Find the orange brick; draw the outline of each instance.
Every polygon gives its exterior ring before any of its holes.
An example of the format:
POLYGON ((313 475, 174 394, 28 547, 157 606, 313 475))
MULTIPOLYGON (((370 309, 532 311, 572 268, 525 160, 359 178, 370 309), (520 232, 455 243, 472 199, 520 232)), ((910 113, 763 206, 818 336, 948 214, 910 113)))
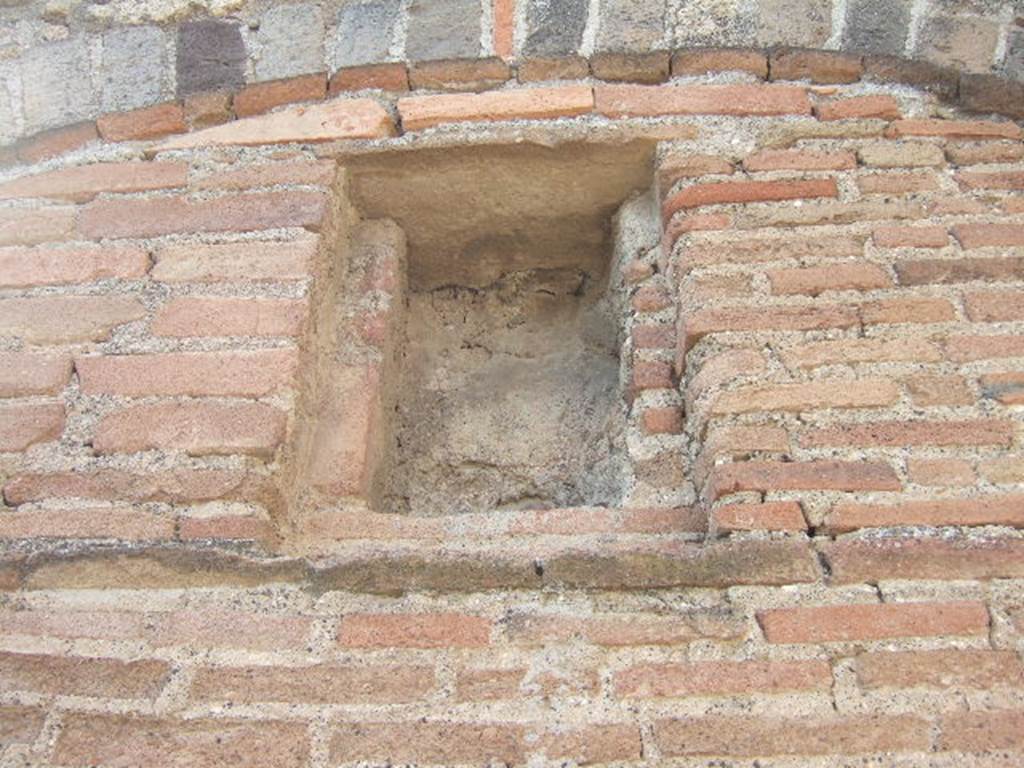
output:
POLYGON ((306 300, 190 296, 173 299, 158 311, 151 326, 151 331, 155 336, 178 337, 240 336, 263 337, 297 337, 306 319, 308 306, 306 300))
POLYGON ((891 173, 887 174, 871 174, 857 177, 856 182, 860 191, 865 194, 882 194, 893 195, 926 191, 932 191, 938 189, 938 182, 935 176, 929 173, 891 173))
POLYGON ((36 395, 52 395, 60 393, 69 383, 71 374, 71 358, 66 355, 59 355, 19 352, 0 352, 0 397, 20 397, 36 395))
POLYGON ((946 155, 951 162, 961 166, 966 166, 975 164, 1006 163, 1016 162, 1024 158, 1024 146, 1019 142, 1002 142, 988 141, 976 143, 972 142, 952 144, 946 147, 946 155))
POLYGON ((780 349, 778 354, 789 368, 813 368, 836 364, 853 365, 861 363, 902 362, 941 362, 944 358, 939 346, 926 339, 909 337, 905 338, 866 338, 804 343, 793 347, 780 349))
POLYGON ((12 208, 0 209, 0 246, 11 245, 34 245, 43 243, 64 241, 72 238, 76 217, 76 208, 68 206, 38 208, 12 208))
POLYGON ((683 421, 681 409, 677 407, 661 407, 659 408, 649 408, 643 411, 642 420, 645 432, 649 434, 677 434, 683 432, 683 421))
POLYGON ((746 72, 765 80, 768 75, 767 57, 763 52, 742 48, 700 48, 677 51, 673 54, 671 62, 671 72, 673 76, 688 75, 702 75, 715 72, 734 71, 746 72))
POLYGON ((1024 495, 989 495, 971 499, 948 499, 933 501, 906 501, 896 505, 840 503, 830 512, 825 524, 827 530, 838 533, 864 528, 907 526, 958 526, 1003 525, 1013 527, 1024 527, 1024 495))
POLYGON ((898 248, 902 247, 925 248, 942 248, 949 244, 949 239, 945 227, 937 226, 892 226, 876 228, 873 233, 873 240, 876 246, 883 248, 898 248))
POLYGON ((57 740, 54 760, 62 765, 112 765, 122 762, 145 765, 149 768, 175 768, 182 765, 207 766, 243 764, 250 768, 301 768, 307 764, 310 752, 307 724, 299 721, 281 722, 270 720, 234 720, 221 717, 180 719, 147 716, 88 713, 68 713, 63 720, 63 728, 57 740))
POLYGON ((838 305, 820 305, 812 307, 777 306, 768 311, 763 308, 743 307, 702 309, 682 317, 684 332, 679 339, 687 351, 704 336, 712 333, 738 331, 779 331, 812 330, 831 328, 849 328, 857 325, 859 321, 856 308, 838 305))
POLYGON ((866 325, 881 324, 914 323, 932 323, 943 322, 955 319, 955 313, 952 305, 947 299, 937 298, 893 298, 864 303, 860 309, 861 319, 866 325))
POLYGON ((302 227, 318 231, 325 214, 327 202, 324 194, 317 192, 292 191, 288 192, 266 192, 230 195, 204 200, 195 200, 177 196, 146 199, 105 199, 92 202, 83 209, 79 222, 79 231, 88 239, 150 237, 179 233, 250 231, 287 227, 302 227))
POLYGON ((1024 335, 996 334, 992 335, 959 335, 950 337, 943 343, 946 354, 953 362, 968 362, 977 360, 994 359, 1012 357, 1024 357, 1024 335))
POLYGON ((664 756, 744 757, 757 758, 779 755, 840 755, 899 752, 928 752, 931 748, 931 724, 915 715, 848 715, 823 719, 707 715, 675 720, 659 720, 655 722, 655 740, 664 756))
POLYGON ((190 697, 197 701, 230 702, 236 705, 266 702, 281 702, 295 704, 398 704, 424 700, 436 687, 433 667, 396 664, 363 666, 327 664, 288 667, 273 666, 201 668, 196 672, 190 692, 190 697))
POLYGON ((60 403, 21 403, 17 404, 0 404, 0 453, 23 451, 35 444, 57 440, 61 436, 64 426, 64 405, 60 403))
POLYGON ((714 525, 719 532, 753 531, 807 531, 807 525, 800 504, 796 502, 783 501, 748 504, 730 504, 718 507, 713 512, 714 525))
POLYGON ((412 722, 344 722, 334 726, 330 741, 330 759, 332 764, 360 761, 449 765, 464 764, 484 765, 495 761, 510 764, 524 764, 524 735, 522 726, 503 723, 432 722, 420 719, 412 722))
POLYGON ((676 181, 686 178, 696 178, 707 175, 732 175, 735 169, 731 161, 726 158, 713 155, 676 153, 668 156, 660 163, 657 173, 662 196, 667 193, 676 181))
POLYGON ((986 247, 1024 246, 1024 224, 1002 223, 965 223, 952 226, 952 232, 954 236, 964 249, 970 249, 986 247))
POLYGON ((995 322, 1024 320, 1024 291, 1016 291, 1012 290, 998 291, 986 291, 970 292, 965 295, 965 304, 968 318, 975 322, 995 322))
POLYGON ((403 126, 407 131, 415 131, 444 123, 459 122, 484 122, 526 119, 548 119, 573 116, 590 112, 593 107, 593 95, 590 88, 585 86, 563 86, 548 88, 536 88, 508 91, 498 91, 479 94, 460 94, 405 97, 397 102, 403 126))
POLYGON ((821 428, 804 430, 800 435, 799 444, 806 448, 837 447, 897 447, 915 445, 956 446, 1011 445, 1016 431, 1013 422, 991 419, 986 420, 922 421, 886 421, 865 423, 839 424, 821 428))
POLYGON ((202 283, 236 281, 290 281, 311 277, 311 263, 316 250, 316 242, 313 238, 291 242, 252 242, 209 245, 194 243, 186 245, 170 245, 156 250, 156 262, 150 273, 152 279, 162 282, 198 282, 202 283))
POLYGON ((976 479, 975 472, 969 461, 957 459, 908 459, 907 466, 907 473, 911 483, 929 486, 963 486, 972 485, 976 479))
POLYGON ((623 698, 630 697, 653 698, 705 696, 828 690, 832 684, 831 668, 827 661, 808 660, 804 661, 720 661, 683 664, 669 663, 646 663, 628 667, 614 674, 613 682, 616 696, 623 698))
POLYGON ((1013 122, 997 122, 932 119, 908 119, 895 121, 888 128, 886 134, 891 137, 918 136, 934 136, 948 138, 999 139, 1021 139, 1022 130, 1013 122))
POLYGON ((205 608, 193 608, 160 613, 150 616, 151 627, 147 635, 148 641, 157 647, 188 646, 194 648, 231 648, 263 651, 301 650, 305 648, 312 625, 311 618, 301 616, 205 608))
POLYGON ((327 80, 325 72, 278 80, 249 84, 233 96, 233 107, 239 118, 265 113, 276 107, 297 102, 318 101, 325 98, 327 91, 327 80))
POLYGON ((443 90, 464 92, 469 91, 482 91, 495 88, 510 79, 511 71, 508 64, 499 57, 455 59, 417 62, 410 65, 409 78, 411 87, 415 89, 443 90))
POLYGON ((270 457, 284 438, 286 415, 278 409, 258 403, 228 404, 196 402, 178 402, 135 406, 118 410, 102 418, 97 426, 93 445, 98 454, 131 453, 150 450, 179 450, 194 456, 209 455, 245 454, 265 458, 270 457))
POLYGON ((609 117, 643 117, 665 115, 688 115, 709 114, 747 116, 766 116, 811 113, 811 105, 804 88, 794 86, 733 84, 729 85, 599 85, 594 89, 597 111, 609 117))
POLYGON ((331 76, 328 90, 331 97, 341 92, 373 89, 396 93, 403 93, 409 91, 409 81, 407 69, 404 63, 383 63, 342 68, 338 70, 331 76))
POLYGON ((833 264, 825 266, 774 270, 767 273, 773 293, 786 295, 791 294, 802 294, 816 296, 827 291, 866 291, 891 287, 892 280, 887 272, 877 264, 833 264))
POLYGON ((136 299, 117 296, 41 296, 29 298, 0 299, 0 334, 18 337, 33 343, 65 343, 79 341, 99 341, 107 339, 115 327, 138 319, 146 315, 143 306, 136 299))
POLYGON ((147 252, 139 248, 78 246, 59 248, 0 248, 0 286, 19 288, 92 282, 103 279, 127 279, 144 277, 149 268, 149 258, 147 252))
POLYGON ((1024 544, 1021 540, 977 535, 971 537, 913 538, 893 536, 876 539, 842 539, 822 545, 821 550, 829 565, 834 583, 841 584, 873 582, 884 579, 930 579, 934 580, 1016 578, 1024 577, 1024 544))
POLYGON ((341 646, 351 648, 419 648, 482 647, 490 644, 491 622, 483 617, 454 613, 421 613, 417 614, 348 614, 342 620, 338 635, 338 641, 341 646))
POLYGON ((712 501, 725 495, 748 491, 765 492, 799 490, 880 491, 900 490, 900 482, 889 464, 881 462, 849 462, 821 460, 817 461, 789 462, 751 461, 716 466, 712 471, 708 496, 712 501))
POLYGON ((109 394, 133 397, 152 396, 230 396, 263 397, 290 386, 297 364, 297 352, 286 348, 248 352, 166 353, 77 357, 76 364, 82 392, 90 395, 109 394))
POLYGON ((942 716, 940 723, 942 733, 939 749, 967 752, 986 752, 990 753, 1001 750, 1010 750, 1017 753, 1024 751, 1024 710, 1010 710, 1008 711, 980 711, 955 713, 942 716))
POLYGON ((85 538, 90 539, 107 538, 131 541, 173 539, 175 535, 175 522, 172 516, 125 508, 89 507, 72 509, 64 508, 50 510, 40 509, 13 512, 0 517, 0 539, 34 539, 55 538, 68 539, 85 538))
POLYGON ((103 115, 97 121, 98 131, 105 140, 114 142, 152 139, 187 131, 183 106, 174 102, 128 111, 103 115))
POLYGON ((33 164, 73 151, 99 138, 95 122, 82 122, 42 132, 21 141, 17 144, 17 155, 24 163, 33 164))
POLYGON ((663 217, 667 218, 682 210, 709 205, 787 200, 838 196, 838 190, 834 179, 813 179, 809 180, 779 181, 755 181, 717 182, 693 185, 685 188, 666 200, 662 208, 663 217))
POLYGON ((674 387, 672 364, 656 361, 638 361, 633 365, 632 388, 636 391, 654 389, 670 389, 674 387))
POLYGON ((815 113, 820 120, 827 121, 850 119, 879 119, 892 120, 897 119, 901 116, 898 104, 894 98, 888 95, 871 95, 833 100, 815 106, 815 113))
POLYGON ((0 185, 0 199, 21 198, 44 198, 82 202, 90 200, 104 192, 117 193, 136 192, 186 186, 189 166, 182 162, 122 162, 118 163, 98 163, 61 169, 18 178, 0 185))
POLYGON ((1024 280, 1024 257, 936 259, 896 262, 895 267, 900 284, 911 286, 933 284, 947 284, 978 281, 994 281, 998 282, 1024 280))
MULTIPOLYGON (((329 187, 333 182, 337 169, 335 163, 328 161, 320 161, 310 162, 300 161, 298 162, 276 162, 245 166, 233 171, 220 171, 192 180, 192 189, 242 190, 280 185, 299 185, 329 187)), ((244 246, 249 247, 261 244, 246 242, 244 246)), ((274 242, 275 247, 280 247, 285 244, 274 242)))
POLYGON ((892 638, 987 634, 989 623, 988 611, 982 602, 937 602, 836 605, 774 609, 757 612, 757 618, 769 643, 814 643, 880 640, 892 638))
POLYGON ((829 152, 785 149, 781 150, 765 149, 750 156, 743 161, 744 168, 749 172, 787 170, 826 171, 831 170, 849 170, 855 168, 857 164, 856 156, 851 152, 845 151, 829 152))
POLYGON ((0 653, 0 686, 6 691, 22 691, 53 695, 87 696, 132 699, 155 699, 170 676, 171 668, 165 661, 147 660, 127 662, 111 659, 19 653, 0 653))
POLYGON ((854 661, 858 685, 866 689, 927 687, 936 688, 971 688, 987 690, 1001 686, 1024 687, 1024 665, 1012 651, 974 650, 932 650, 901 652, 871 652, 858 655, 854 661))
POLYGON ((514 0, 494 0, 492 7, 493 29, 493 35, 492 39, 494 52, 498 57, 507 60, 514 55, 515 4, 514 0))
POLYGON ((1005 405, 1019 405, 1024 404, 1024 372, 1008 372, 982 375, 980 381, 983 397, 994 399, 1005 405))
POLYGON ((713 414, 732 414, 762 411, 808 411, 829 408, 863 408, 880 407, 893 404, 898 400, 900 393, 898 386, 892 381, 885 379, 861 379, 857 380, 823 380, 803 383, 772 385, 754 385, 731 390, 722 394, 711 409, 713 414))

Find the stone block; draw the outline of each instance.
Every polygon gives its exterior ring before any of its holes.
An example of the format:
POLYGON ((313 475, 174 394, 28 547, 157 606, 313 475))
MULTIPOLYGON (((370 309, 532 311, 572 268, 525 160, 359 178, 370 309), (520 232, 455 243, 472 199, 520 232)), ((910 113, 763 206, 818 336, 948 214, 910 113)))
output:
POLYGON ((927 60, 972 72, 988 72, 993 63, 994 55, 999 37, 999 25, 993 21, 977 17, 934 16, 928 19, 924 25, 917 46, 917 54, 927 60))
POLYGON ((662 5, 644 0, 605 0, 601 5, 601 12, 598 29, 597 49, 603 51, 619 51, 646 52, 654 48, 663 48, 665 41, 665 15, 662 5))
POLYGON ((821 48, 828 39, 832 31, 831 0, 761 0, 757 4, 759 15, 757 27, 757 43, 768 46, 782 45, 812 48, 821 48))
POLYGON ((406 57, 414 61, 466 58, 472 58, 480 55, 481 19, 481 3, 477 0, 414 0, 409 7, 408 28, 406 42, 406 57))
POLYGON ((1019 80, 1024 80, 1024 18, 1022 18, 1016 26, 1011 27, 1008 36, 1006 54, 1002 66, 1002 71, 1005 76, 1019 80))
POLYGON ((90 78, 91 68, 87 44, 83 37, 37 46, 26 51, 22 63, 23 101, 24 116, 29 131, 55 127, 91 117, 95 111, 92 83, 90 78))
POLYGON ((1024 84, 992 75, 980 74, 966 74, 961 77, 959 99, 961 106, 969 111, 984 113, 997 113, 1020 120, 1024 118, 1024 84))
POLYGON ((244 72, 247 56, 239 26, 235 23, 212 19, 183 23, 179 30, 177 46, 177 85, 179 97, 204 91, 223 89, 236 90, 244 84, 244 72))
POLYGON ((322 12, 318 6, 306 3, 273 6, 261 17, 259 29, 255 36, 254 66, 256 79, 260 81, 288 78, 303 74, 318 72, 324 70, 324 38, 325 30, 322 12))
POLYGON ((371 0, 363 3, 350 3, 342 7, 338 13, 331 60, 331 69, 388 61, 389 51, 402 6, 401 0, 371 0))
POLYGON ((524 54, 536 56, 547 56, 576 53, 581 43, 588 12, 589 0, 528 0, 526 10, 527 35, 523 48, 524 54))
POLYGON ((161 100, 166 62, 164 33, 160 28, 151 26, 113 28, 104 34, 102 40, 102 66, 99 83, 101 107, 104 112, 125 111, 156 103, 161 100))
POLYGON ((911 3, 906 0, 851 0, 847 7, 842 48, 880 54, 902 55, 905 49, 909 26, 911 3))
POLYGON ((751 5, 737 0, 712 0, 708 2, 695 2, 691 0, 670 0, 675 28, 675 45, 679 47, 700 46, 749 46, 753 44, 755 23, 751 5))

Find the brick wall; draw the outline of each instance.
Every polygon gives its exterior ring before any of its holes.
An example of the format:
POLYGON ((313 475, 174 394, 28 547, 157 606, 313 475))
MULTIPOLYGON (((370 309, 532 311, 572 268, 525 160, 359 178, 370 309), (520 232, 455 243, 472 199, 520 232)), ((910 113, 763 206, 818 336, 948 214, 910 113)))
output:
MULTIPOLYGON (((430 765, 701 764, 711 761, 1015 766, 1023 753, 1024 551, 1021 459, 1022 131, 1012 120, 963 114, 928 91, 873 83, 764 82, 748 72, 661 84, 568 83, 468 93, 335 98, 185 132, 184 112, 125 120, 133 133, 85 143, 32 165, 28 148, 0 182, 0 590, 0 746, 4 760, 41 765, 343 765, 366 761, 430 765), (660 236, 621 256, 623 369, 638 477, 686 493, 617 508, 487 512, 429 518, 376 512, 373 486, 404 309, 405 239, 394 223, 364 217, 351 200, 352 169, 368 156, 453 147, 650 142, 650 183, 618 216, 661 208, 660 236)), ((835 81, 837 57, 808 58, 803 73, 835 81)))

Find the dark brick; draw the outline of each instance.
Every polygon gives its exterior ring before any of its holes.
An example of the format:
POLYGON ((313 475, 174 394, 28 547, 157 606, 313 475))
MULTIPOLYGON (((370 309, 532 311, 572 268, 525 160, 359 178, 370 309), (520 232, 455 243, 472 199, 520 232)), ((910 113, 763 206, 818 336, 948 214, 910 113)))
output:
POLYGON ((670 59, 668 51, 655 51, 647 53, 598 53, 591 57, 590 67, 594 76, 605 81, 618 81, 642 83, 660 83, 668 80, 670 59))
POLYGON ((856 55, 847 53, 785 48, 770 51, 770 80, 797 80, 808 79, 816 83, 848 83, 857 81, 861 76, 863 69, 860 57, 856 55))
POLYGON ((895 56, 864 56, 864 75, 866 79, 889 83, 901 83, 932 92, 946 99, 954 98, 957 93, 959 77, 954 69, 919 60, 910 60, 895 56))
POLYGON ((959 101, 963 108, 972 112, 995 113, 1018 119, 1024 119, 1024 84, 994 75, 965 74, 960 77, 959 101))
POLYGON ((521 61, 518 66, 518 81, 523 82, 529 82, 553 80, 571 80, 584 78, 588 76, 590 71, 588 62, 585 58, 575 55, 547 58, 532 58, 521 61))
POLYGON ((472 58, 480 54, 481 17, 481 6, 478 0, 415 0, 410 6, 406 47, 406 55, 410 60, 417 61, 445 59, 472 58))
POLYGON ((526 15, 527 21, 527 35, 523 48, 526 55, 551 55, 575 53, 580 46, 586 21, 589 4, 588 0, 528 0, 526 15))
POLYGON ((388 51, 401 10, 401 0, 375 0, 367 3, 347 3, 338 11, 336 38, 332 59, 333 68, 384 62, 388 57, 388 51))
POLYGON ((219 20, 203 20, 183 23, 179 29, 177 49, 177 84, 179 96, 219 89, 237 90, 243 85, 246 53, 239 26, 233 23, 219 20))
POLYGON ((846 49, 883 54, 901 54, 904 50, 908 32, 910 17, 910 3, 894 3, 889 0, 851 0, 847 8, 842 48, 846 49))

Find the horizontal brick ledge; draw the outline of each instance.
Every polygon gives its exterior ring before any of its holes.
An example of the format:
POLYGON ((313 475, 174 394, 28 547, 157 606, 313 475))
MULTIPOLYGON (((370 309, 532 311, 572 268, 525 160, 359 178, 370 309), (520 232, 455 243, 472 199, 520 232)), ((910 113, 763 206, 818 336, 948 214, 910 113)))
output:
POLYGON ((804 88, 790 85, 671 85, 653 86, 631 85, 600 85, 595 88, 596 109, 599 113, 609 117, 633 117, 679 115, 723 115, 756 117, 811 113, 811 104, 804 88))
POLYGON ((449 122, 481 122, 524 119, 546 119, 574 116, 591 112, 594 105, 593 92, 589 86, 566 86, 551 88, 534 88, 473 94, 460 94, 405 97, 397 102, 403 126, 406 131, 414 131, 449 122))

